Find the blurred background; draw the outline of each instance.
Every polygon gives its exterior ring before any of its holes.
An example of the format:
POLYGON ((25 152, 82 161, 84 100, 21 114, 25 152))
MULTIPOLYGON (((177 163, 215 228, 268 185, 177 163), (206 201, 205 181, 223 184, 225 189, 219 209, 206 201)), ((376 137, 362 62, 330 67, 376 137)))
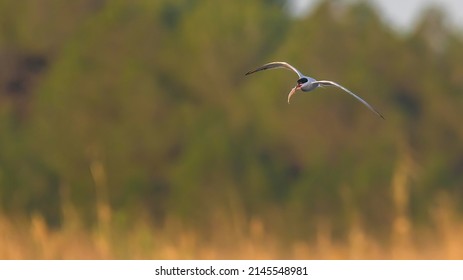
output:
POLYGON ((261 259, 290 258, 312 259, 463 258, 463 220, 463 130, 461 113, 463 108, 463 28, 450 18, 444 7, 419 4, 417 17, 406 26, 396 23, 384 8, 387 1, 169 0, 106 1, 0 0, 0 258, 33 259, 75 258, 90 259, 197 259, 261 259), (264 71, 245 78, 245 72, 270 61, 287 61, 312 78, 334 80, 359 94, 386 117, 382 121, 356 100, 332 87, 295 95, 290 105, 285 101, 297 78, 291 71, 264 71))

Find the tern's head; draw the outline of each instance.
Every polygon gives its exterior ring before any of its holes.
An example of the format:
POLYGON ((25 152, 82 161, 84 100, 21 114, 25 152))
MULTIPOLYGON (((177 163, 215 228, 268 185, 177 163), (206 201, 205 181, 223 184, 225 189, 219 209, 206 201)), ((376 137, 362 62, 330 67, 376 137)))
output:
POLYGON ((297 84, 291 91, 288 96, 288 104, 290 101, 290 99, 292 95, 296 93, 297 90, 302 90, 304 91, 303 87, 304 87, 310 84, 309 79, 305 77, 303 77, 298 80, 297 79, 297 84))
POLYGON ((303 77, 298 80, 297 81, 297 89, 299 89, 303 87, 309 82, 307 78, 303 77))

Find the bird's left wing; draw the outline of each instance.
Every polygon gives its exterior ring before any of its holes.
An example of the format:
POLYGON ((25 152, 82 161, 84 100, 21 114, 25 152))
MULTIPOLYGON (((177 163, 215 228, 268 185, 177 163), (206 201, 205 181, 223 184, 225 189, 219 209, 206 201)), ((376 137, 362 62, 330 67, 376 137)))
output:
POLYGON ((272 63, 268 63, 254 70, 248 72, 244 75, 247 75, 263 70, 271 69, 276 68, 285 68, 293 71, 300 77, 298 78, 302 78, 304 76, 296 68, 286 62, 270 62, 272 63))
POLYGON ((377 110, 364 100, 346 88, 334 82, 330 81, 317 81, 316 84, 323 86, 334 86, 339 88, 343 90, 348 93, 362 103, 372 111, 380 117, 384 119, 384 118, 377 110))

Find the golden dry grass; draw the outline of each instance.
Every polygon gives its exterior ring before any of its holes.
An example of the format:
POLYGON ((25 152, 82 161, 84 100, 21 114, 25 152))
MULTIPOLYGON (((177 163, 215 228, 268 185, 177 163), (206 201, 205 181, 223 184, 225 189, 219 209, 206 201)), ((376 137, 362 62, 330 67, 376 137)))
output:
POLYGON ((0 216, 0 259, 463 259, 463 223, 459 222, 444 207, 435 212, 435 222, 432 228, 418 230, 405 226, 406 222, 398 220, 391 235, 391 241, 387 244, 382 244, 365 233, 360 226, 352 226, 347 241, 340 242, 331 238, 330 228, 326 225, 319 225, 315 240, 311 242, 303 241, 281 242, 278 237, 265 232, 264 227, 259 220, 254 219, 241 229, 235 229, 224 227, 219 228, 207 238, 172 221, 161 230, 150 227, 141 222, 129 229, 116 231, 110 227, 99 226, 99 229, 85 230, 76 222, 66 224, 58 230, 50 230, 40 215, 33 215, 28 222, 15 221, 5 216, 0 216))
POLYGON ((213 223, 214 228, 206 230, 186 226, 174 218, 167 218, 163 227, 154 227, 145 219, 141 218, 130 226, 117 226, 114 221, 112 210, 107 199, 107 189, 104 168, 98 164, 92 165, 91 169, 97 191, 96 211, 97 223, 93 228, 84 227, 78 213, 64 194, 62 208, 63 223, 59 229, 49 228, 41 214, 35 214, 25 219, 20 220, 0 214, 0 259, 463 259, 463 223, 458 216, 451 198, 447 193, 436 195, 435 208, 428 210, 432 220, 425 226, 418 226, 410 220, 408 213, 408 182, 413 174, 413 163, 405 157, 398 162, 391 184, 391 189, 394 205, 394 219, 389 227, 391 231, 384 234, 386 240, 379 240, 367 233, 359 215, 353 220, 344 239, 335 238, 330 224, 321 218, 316 224, 316 232, 310 233, 311 237, 300 240, 290 240, 269 231, 263 221, 258 218, 245 218, 243 213, 235 212, 232 217, 217 210, 213 223))

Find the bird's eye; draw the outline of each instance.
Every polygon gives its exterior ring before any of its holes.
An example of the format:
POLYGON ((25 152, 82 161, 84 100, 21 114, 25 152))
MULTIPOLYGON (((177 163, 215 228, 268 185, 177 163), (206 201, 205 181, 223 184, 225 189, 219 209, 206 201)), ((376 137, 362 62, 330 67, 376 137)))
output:
POLYGON ((302 78, 297 81, 299 84, 303 84, 307 82, 309 80, 306 78, 302 78))

